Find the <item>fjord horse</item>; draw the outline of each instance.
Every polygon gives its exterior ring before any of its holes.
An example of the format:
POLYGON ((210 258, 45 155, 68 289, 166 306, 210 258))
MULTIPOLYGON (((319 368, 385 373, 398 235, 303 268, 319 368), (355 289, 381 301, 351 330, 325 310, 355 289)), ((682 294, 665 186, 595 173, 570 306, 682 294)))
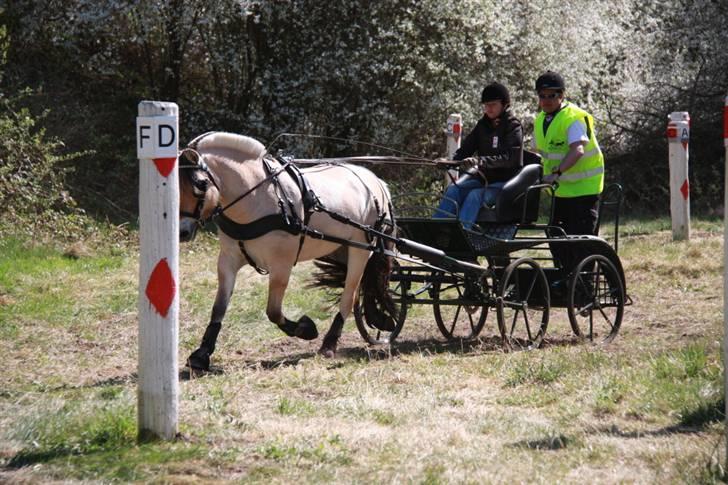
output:
MULTIPOLYGON (((326 258, 330 264, 322 269, 338 267, 340 282, 343 286, 338 312, 318 351, 326 357, 334 357, 344 322, 352 311, 361 281, 363 286, 365 305, 371 308, 393 308, 386 290, 391 264, 389 257, 372 249, 377 244, 391 248, 390 244, 365 229, 372 228, 388 233, 394 230, 390 196, 387 185, 368 170, 358 166, 330 164, 299 170, 288 161, 268 155, 263 145, 253 138, 224 132, 212 132, 196 137, 180 155, 180 241, 192 241, 201 222, 212 219, 217 223, 220 247, 217 265, 218 287, 210 321, 199 348, 187 360, 191 368, 207 370, 236 281, 237 272, 246 264, 269 276, 267 318, 288 335, 308 340, 317 339, 318 331, 314 322, 305 315, 293 322, 282 314, 282 304, 293 266, 299 261, 326 258), (366 303, 369 294, 375 302, 366 303)), ((394 327, 390 316, 381 313, 382 328, 394 327)))

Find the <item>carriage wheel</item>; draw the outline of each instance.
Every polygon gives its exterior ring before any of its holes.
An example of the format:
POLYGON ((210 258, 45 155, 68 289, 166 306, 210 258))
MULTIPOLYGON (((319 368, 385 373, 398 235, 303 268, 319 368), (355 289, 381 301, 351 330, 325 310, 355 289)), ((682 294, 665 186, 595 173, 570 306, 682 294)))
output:
POLYGON ((572 274, 569 281, 567 311, 573 332, 578 336, 596 343, 608 343, 617 335, 622 321, 625 301, 624 285, 613 263, 601 255, 591 255, 581 261, 572 274))
MULTIPOLYGON (((358 300, 353 310, 357 329, 366 342, 372 345, 389 344, 393 343, 401 331, 406 319, 407 309, 406 298, 409 285, 407 281, 390 281, 388 290, 395 304, 396 313, 393 317, 395 321, 395 328, 391 332, 379 329, 374 326, 372 322, 368 322, 364 310, 360 305, 363 298, 363 289, 360 287, 358 300)), ((397 260, 393 260, 392 275, 399 273, 400 264, 397 260)))
MULTIPOLYGON (((461 339, 466 340, 476 338, 484 327, 488 312, 488 306, 484 306, 476 297, 467 297, 465 282, 458 278, 453 277, 452 281, 442 281, 446 275, 441 272, 432 272, 432 278, 433 282, 432 289, 433 311, 436 323, 441 333, 447 340, 456 340, 461 339)), ((488 283, 484 280, 483 285, 488 283)))
POLYGON ((543 269, 531 258, 521 258, 512 262, 505 270, 499 286, 497 307, 498 325, 504 344, 506 348, 529 350, 540 346, 547 330, 550 306, 549 285, 543 269))

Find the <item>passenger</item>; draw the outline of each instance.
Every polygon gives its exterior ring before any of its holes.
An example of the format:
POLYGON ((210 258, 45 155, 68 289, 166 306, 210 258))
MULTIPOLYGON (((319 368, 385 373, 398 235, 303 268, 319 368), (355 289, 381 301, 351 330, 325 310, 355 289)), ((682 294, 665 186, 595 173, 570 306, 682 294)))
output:
MULTIPOLYGON (((543 183, 559 182, 555 193, 553 217, 549 225, 560 226, 567 235, 593 235, 596 231, 599 195, 603 191, 604 169, 604 159, 595 135, 594 120, 590 114, 564 99, 565 84, 561 74, 549 70, 538 78, 535 84, 541 110, 534 121, 534 139, 536 147, 543 160, 543 183)), ((551 243, 552 254, 567 273, 586 255, 563 243, 551 243)))
POLYGON ((498 194, 506 182, 518 173, 521 167, 520 157, 512 156, 514 148, 522 146, 522 127, 520 122, 512 113, 510 106, 510 95, 508 89, 500 83, 494 82, 485 86, 481 98, 484 114, 453 156, 453 160, 462 161, 475 167, 469 173, 448 187, 433 217, 438 218, 452 217, 457 213, 464 226, 470 228, 475 221, 482 206, 494 206, 498 194))

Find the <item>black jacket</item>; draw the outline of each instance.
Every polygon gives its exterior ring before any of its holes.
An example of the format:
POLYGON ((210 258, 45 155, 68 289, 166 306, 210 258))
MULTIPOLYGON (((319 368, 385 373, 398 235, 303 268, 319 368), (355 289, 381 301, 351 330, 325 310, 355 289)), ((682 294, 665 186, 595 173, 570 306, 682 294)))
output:
POLYGON ((516 154, 520 151, 512 149, 522 146, 523 140, 522 126, 519 120, 513 116, 512 111, 508 107, 500 116, 499 126, 495 127, 490 119, 485 116, 479 120, 475 127, 465 138, 453 157, 454 160, 462 160, 472 156, 476 153, 480 160, 479 169, 480 174, 489 182, 507 181, 520 171, 522 164, 520 155, 516 154))

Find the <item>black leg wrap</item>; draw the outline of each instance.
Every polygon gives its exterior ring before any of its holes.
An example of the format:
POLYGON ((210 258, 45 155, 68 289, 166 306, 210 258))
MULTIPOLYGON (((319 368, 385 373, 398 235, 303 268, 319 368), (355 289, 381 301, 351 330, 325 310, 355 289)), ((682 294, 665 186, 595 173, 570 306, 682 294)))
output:
POLYGON ((219 333, 221 329, 221 322, 211 322, 208 326, 202 340, 201 347, 207 349, 210 355, 214 352, 217 339, 219 333))
POLYGON ((321 349, 323 350, 327 349, 331 350, 335 352, 337 346, 338 340, 341 336, 344 320, 340 313, 337 313, 335 318, 330 329, 327 333, 323 341, 321 349))
POLYGON ((200 347, 189 356, 188 363, 191 368, 199 370, 209 370, 210 359, 210 355, 214 352, 217 338, 221 328, 221 322, 211 322, 208 326, 202 340, 200 347))

